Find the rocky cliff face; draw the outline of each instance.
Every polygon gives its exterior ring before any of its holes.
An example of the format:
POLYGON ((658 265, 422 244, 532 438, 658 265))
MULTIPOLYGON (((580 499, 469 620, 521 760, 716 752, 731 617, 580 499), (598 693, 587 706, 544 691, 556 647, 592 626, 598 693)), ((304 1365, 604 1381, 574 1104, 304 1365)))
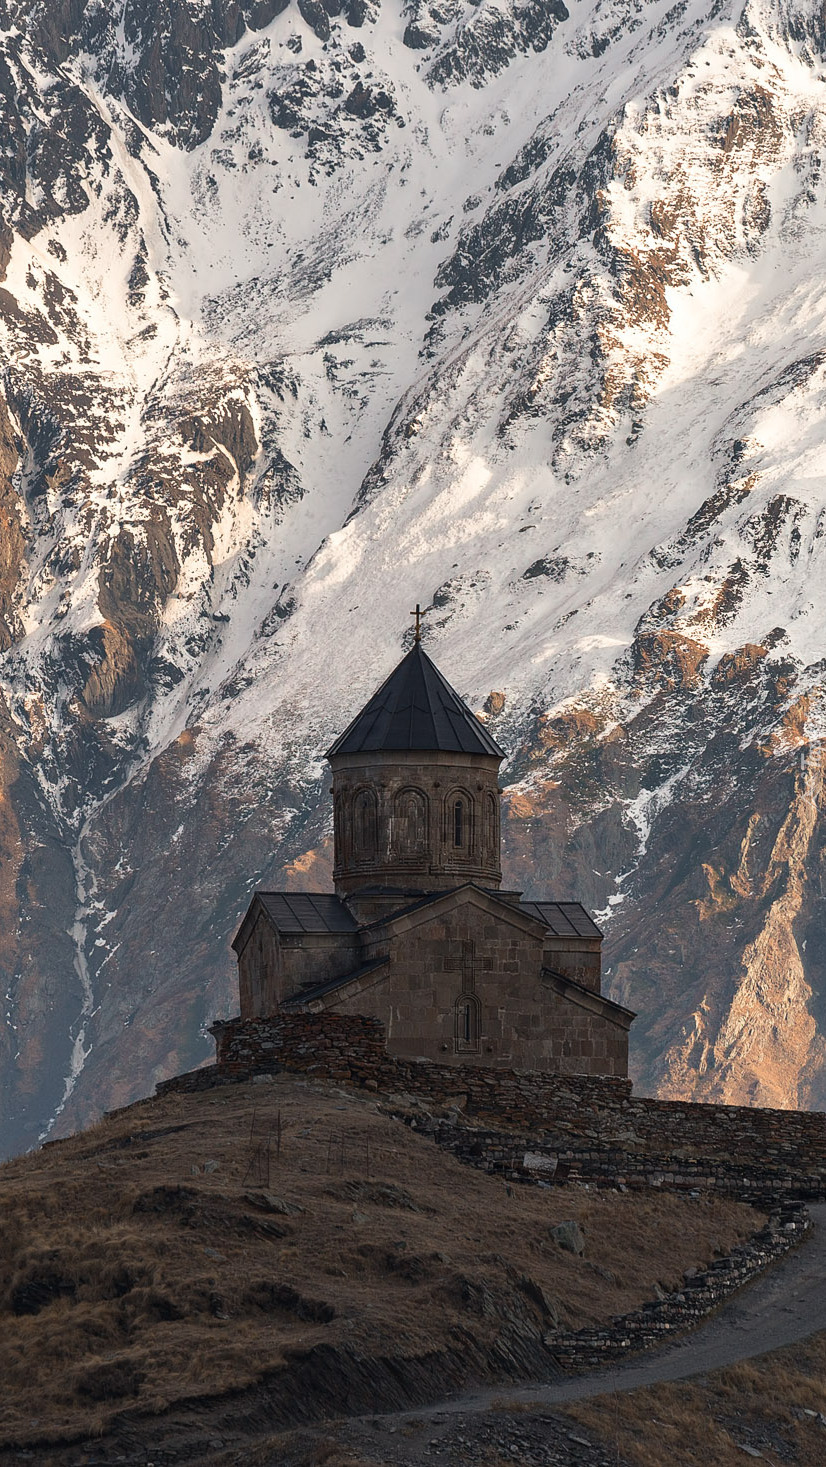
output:
POLYGON ((580 897, 604 915, 612 992, 638 1011, 634 1065, 641 1088, 673 1096, 826 1106, 823 768, 826 324, 821 286, 826 31, 820 7, 755 0, 410 3, 367 0, 0 0, 0 329, 4 341, 0 420, 0 948, 6 1011, 0 1072, 6 1148, 70 1127, 208 1053, 204 1024, 234 1006, 228 939, 255 883, 323 884, 329 872, 329 802, 320 751, 397 659, 413 604, 426 603, 430 650, 507 746, 507 875, 528 892, 580 897))

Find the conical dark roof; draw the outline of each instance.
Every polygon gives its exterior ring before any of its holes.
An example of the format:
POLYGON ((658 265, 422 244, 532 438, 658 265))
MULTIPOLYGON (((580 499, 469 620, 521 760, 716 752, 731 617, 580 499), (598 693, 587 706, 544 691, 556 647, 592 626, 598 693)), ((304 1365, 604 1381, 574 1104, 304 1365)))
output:
POLYGON ((418 642, 410 650, 349 726, 330 747, 326 757, 370 751, 443 751, 484 755, 502 760, 504 752, 445 679, 418 642))

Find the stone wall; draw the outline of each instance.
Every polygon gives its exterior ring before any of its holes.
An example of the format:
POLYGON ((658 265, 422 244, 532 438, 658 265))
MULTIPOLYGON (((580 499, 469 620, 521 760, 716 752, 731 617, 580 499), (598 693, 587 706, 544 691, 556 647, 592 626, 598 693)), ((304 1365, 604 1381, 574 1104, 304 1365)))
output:
POLYGON ((371 1088, 378 1088, 379 1078, 389 1079, 395 1072, 395 1063, 387 1054, 382 1021, 370 1017, 333 1014, 325 1011, 314 1014, 298 1011, 255 1020, 234 1019, 213 1024, 211 1031, 216 1039, 218 1067, 225 1075, 242 1075, 282 1068, 311 1072, 328 1079, 365 1083, 372 1080, 371 1088))
MULTIPOLYGON (((654 1189, 692 1193, 710 1190, 768 1207, 787 1197, 814 1200, 826 1197, 826 1161, 822 1154, 808 1156, 804 1144, 793 1157, 778 1138, 765 1153, 759 1131, 748 1123, 754 1112, 734 1107, 739 1149, 732 1155, 720 1151, 716 1136, 703 1128, 702 1118, 689 1117, 686 1133, 672 1150, 666 1150, 656 1140, 656 1126, 645 1147, 638 1141, 627 1150, 620 1137, 615 1144, 604 1140, 591 1119, 591 1125, 552 1120, 545 1131, 518 1131, 489 1128, 469 1118, 448 1120, 405 1105, 392 1109, 397 1118, 429 1137, 461 1161, 514 1182, 538 1182, 549 1186, 576 1182, 634 1190, 654 1189)), ((805 1113, 818 1123, 813 1130, 822 1131, 826 1118, 818 1113, 805 1113)), ((656 1107, 658 1102, 641 1100, 634 1105, 656 1107)), ((762 1112, 771 1116, 797 1115, 790 1112, 762 1112)))
POLYGON ((395 1113, 464 1161, 513 1180, 556 1182, 579 1180, 626 1187, 716 1191, 763 1201, 788 1195, 804 1198, 826 1197, 826 1114, 689 1104, 634 1097, 628 1080, 599 1076, 528 1073, 406 1060, 387 1054, 381 1021, 365 1017, 301 1012, 248 1023, 237 1020, 215 1025, 219 1065, 166 1082, 159 1090, 195 1089, 284 1068, 390 1095, 395 1113), (452 1117, 434 1116, 433 1111, 453 1108, 452 1117))
POLYGON ((602 938, 597 939, 562 937, 556 936, 549 931, 544 937, 543 964, 552 971, 571 979, 576 983, 597 994, 601 994, 602 938))
POLYGON ((257 1018, 275 1013, 283 1001, 295 993, 305 984, 322 983, 359 968, 360 950, 356 934, 319 932, 277 933, 269 917, 261 911, 255 921, 238 955, 238 970, 241 1014, 245 1018, 257 1018))
POLYGON ((302 1010, 251 1021, 232 1020, 214 1025, 220 1067, 248 1072, 277 1066, 310 1071, 329 1078, 352 1081, 388 1092, 407 1090, 447 1101, 453 1099, 474 1113, 491 1113, 515 1126, 540 1126, 549 1111, 577 1114, 583 1104, 617 1104, 631 1095, 631 1082, 624 1077, 552 1074, 538 1071, 519 1071, 467 1064, 408 1059, 387 1050, 384 1024, 377 1017, 324 1010, 313 1014, 302 1010))
MULTIPOLYGON (((546 991, 543 1016, 544 1059, 549 1067, 562 1074, 580 1075, 593 1072, 599 1076, 616 1076, 627 1080, 629 1039, 629 1031, 606 1014, 587 1009, 571 995, 570 985, 549 974, 542 984, 546 991)), ((595 1002, 600 998, 597 992, 595 1002)))
MULTIPOLYGON (((456 1039, 456 1007, 466 1001, 474 1005, 476 1028, 466 1052, 482 1055, 482 1063, 490 1066, 540 1064, 545 1036, 545 996, 539 983, 542 964, 542 929, 537 922, 509 922, 470 901, 456 901, 455 905, 432 916, 429 912, 411 914, 420 920, 393 933, 378 949, 389 947, 390 969, 374 999, 384 1014, 393 1015, 388 1031, 388 1047, 395 1057, 414 1059, 425 1055, 438 1063, 452 1063, 461 1056, 462 1041, 456 1039)), ((337 1012, 364 1013, 365 995, 330 1002, 337 1012)))
POLYGON ((545 1342, 559 1367, 568 1373, 600 1370, 615 1360, 625 1361, 628 1355, 664 1344, 693 1328, 718 1308, 735 1292, 800 1243, 811 1225, 805 1207, 792 1205, 779 1208, 773 1212, 765 1227, 727 1256, 716 1259, 707 1270, 692 1270, 684 1276, 683 1288, 660 1299, 646 1302, 642 1308, 603 1324, 572 1331, 561 1330, 545 1335, 545 1342))

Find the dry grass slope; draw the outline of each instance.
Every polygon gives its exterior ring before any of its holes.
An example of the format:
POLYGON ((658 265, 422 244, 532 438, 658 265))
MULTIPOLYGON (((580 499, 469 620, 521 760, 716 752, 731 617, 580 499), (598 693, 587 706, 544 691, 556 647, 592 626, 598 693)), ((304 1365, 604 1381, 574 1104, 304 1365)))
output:
POLYGON ((822 1467, 826 1459, 826 1336, 819 1335, 786 1350, 774 1352, 703 1377, 596 1400, 566 1408, 568 1413, 609 1443, 632 1467, 661 1467, 665 1461, 679 1467, 741 1467, 754 1452, 773 1467, 822 1467))
POLYGON ((750 1208, 734 1203, 577 1190, 508 1189, 501 1181, 464 1167, 387 1115, 373 1098, 284 1075, 266 1084, 246 1084, 193 1096, 174 1095, 139 1103, 88 1131, 0 1168, 0 1371, 5 1385, 0 1410, 0 1448, 65 1440, 104 1431, 119 1412, 165 1413, 177 1403, 218 1396, 276 1378, 319 1345, 348 1348, 363 1358, 414 1358, 439 1350, 493 1352, 508 1332, 540 1334, 557 1320, 574 1328, 630 1309, 651 1296, 655 1281, 673 1287, 688 1267, 702 1264, 755 1230, 762 1220, 750 1208), (562 1252, 550 1235, 551 1224, 570 1216, 579 1219, 588 1240, 584 1258, 562 1252), (282 1132, 280 1156, 273 1138, 269 1179, 250 1169, 253 1116, 257 1138, 282 1132))

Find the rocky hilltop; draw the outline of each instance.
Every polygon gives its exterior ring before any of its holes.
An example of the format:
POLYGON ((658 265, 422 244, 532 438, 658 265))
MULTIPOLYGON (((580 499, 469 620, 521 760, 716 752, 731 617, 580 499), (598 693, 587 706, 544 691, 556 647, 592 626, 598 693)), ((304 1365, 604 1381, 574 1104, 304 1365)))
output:
MULTIPOLYGON (((198 1094, 155 1097, 107 1118, 96 1127, 9 1162, 0 1173, 0 1350, 5 1392, 0 1441, 2 1467, 30 1459, 47 1467, 78 1467, 81 1462, 161 1462, 166 1467, 275 1467, 388 1467, 399 1459, 377 1444, 361 1453, 323 1449, 346 1433, 348 1416, 370 1439, 369 1413, 403 1411, 488 1384, 497 1393, 523 1381, 557 1379, 583 1341, 614 1333, 628 1351, 625 1319, 651 1321, 658 1299, 679 1295, 683 1317, 671 1330, 695 1323, 700 1277, 737 1275, 766 1217, 746 1204, 710 1194, 622 1193, 613 1188, 509 1186, 448 1156, 371 1095, 283 1074, 198 1094), (296 1440, 296 1427, 322 1431, 322 1442, 296 1440)), ((459 1442, 444 1462, 477 1461, 459 1442)), ((587 1456, 590 1467, 618 1458, 604 1449, 587 1456)), ((572 1460, 544 1452, 519 1462, 572 1460)))
POLYGON ((821 278, 826 211, 823 7, 761 0, 234 0, 0 0, 0 327, 3 337, 0 457, 0 945, 6 1015, 0 1059, 6 1149, 76 1125, 208 1054, 205 1023, 234 1006, 228 939, 255 883, 322 884, 329 875, 329 804, 321 751, 397 658, 414 603, 426 604, 430 650, 506 746, 508 880, 530 892, 580 898, 603 915, 613 996, 639 1010, 634 1061, 639 1088, 669 1096, 826 1106, 823 768, 826 324, 821 278))

